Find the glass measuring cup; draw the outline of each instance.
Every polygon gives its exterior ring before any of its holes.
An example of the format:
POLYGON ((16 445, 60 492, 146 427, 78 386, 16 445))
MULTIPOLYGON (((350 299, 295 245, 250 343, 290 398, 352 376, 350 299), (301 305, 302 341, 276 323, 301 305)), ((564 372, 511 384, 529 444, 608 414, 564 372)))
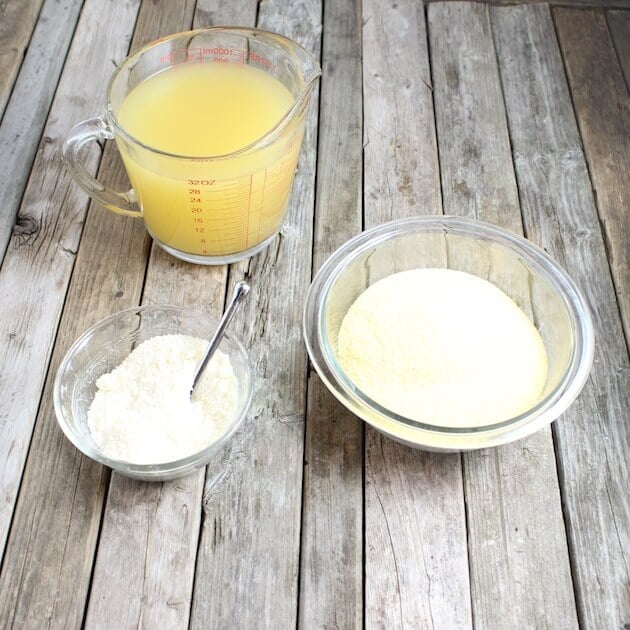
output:
MULTIPOLYGON (((257 29, 212 27, 168 36, 147 45, 129 57, 116 69, 109 83, 104 115, 78 123, 63 143, 62 157, 74 179, 90 196, 112 211, 142 218, 149 233, 164 250, 181 259, 198 264, 223 264, 246 258, 264 249, 275 236, 283 222, 300 149, 309 97, 321 72, 318 64, 309 52, 289 38, 257 29), (119 114, 126 97, 142 82, 184 64, 209 64, 229 68, 247 65, 270 75, 286 88, 294 101, 276 124, 261 137, 245 146, 221 155, 181 155, 144 143, 129 133, 120 122, 119 114), (116 192, 107 188, 91 175, 84 166, 87 146, 92 140, 115 139, 132 186, 128 192, 116 192)), ((225 124, 240 124, 226 119, 225 124)))

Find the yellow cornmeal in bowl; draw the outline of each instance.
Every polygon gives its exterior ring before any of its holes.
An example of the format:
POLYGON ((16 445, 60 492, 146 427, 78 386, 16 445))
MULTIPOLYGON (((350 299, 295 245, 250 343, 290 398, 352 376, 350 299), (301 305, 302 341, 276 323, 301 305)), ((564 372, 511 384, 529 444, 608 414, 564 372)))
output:
POLYGON ((446 427, 475 427, 502 422, 528 410, 539 401, 547 377, 547 358, 543 342, 535 326, 512 299, 490 282, 468 273, 448 269, 428 268, 400 272, 378 281, 361 294, 351 306, 342 323, 338 339, 338 360, 351 381, 367 396, 390 411, 419 422, 446 427))

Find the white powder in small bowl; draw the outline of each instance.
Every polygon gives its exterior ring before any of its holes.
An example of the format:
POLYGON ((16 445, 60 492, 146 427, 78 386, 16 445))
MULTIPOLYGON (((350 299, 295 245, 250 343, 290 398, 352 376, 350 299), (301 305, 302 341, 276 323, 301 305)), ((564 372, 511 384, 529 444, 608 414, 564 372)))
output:
POLYGON ((218 440, 228 429, 238 404, 238 382, 229 357, 218 349, 206 369, 191 401, 189 395, 196 367, 209 343, 205 339, 176 334, 155 336, 138 345, 114 370, 101 376, 96 383, 98 389, 88 412, 88 426, 94 440, 106 457, 138 464, 156 464, 174 461, 194 454, 218 440))

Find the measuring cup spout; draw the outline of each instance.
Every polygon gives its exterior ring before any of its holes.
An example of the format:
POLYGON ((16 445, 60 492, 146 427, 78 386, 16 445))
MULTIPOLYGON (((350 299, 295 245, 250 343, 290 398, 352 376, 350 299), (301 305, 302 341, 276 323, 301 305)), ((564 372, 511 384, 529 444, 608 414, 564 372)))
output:
POLYGON ((314 87, 317 80, 321 75, 321 69, 315 58, 305 49, 299 46, 298 54, 304 79, 305 86, 301 98, 308 98, 314 87))
POLYGON ((303 69, 304 73, 305 86, 301 94, 297 98, 293 108, 297 111, 301 111, 307 106, 312 92, 321 74, 321 70, 319 66, 309 54, 309 66, 305 65, 303 69))
POLYGON ((282 73, 278 66, 284 66, 285 70, 284 74, 292 77, 282 82, 293 84, 294 102, 290 108, 272 129, 255 143, 243 149, 244 152, 266 146, 277 141, 281 137, 302 121, 310 100, 311 95, 321 74, 321 69, 317 61, 309 51, 299 44, 282 36, 272 33, 263 33, 269 37, 268 43, 277 46, 282 49, 284 57, 282 64, 276 64, 269 72, 279 77, 282 73))

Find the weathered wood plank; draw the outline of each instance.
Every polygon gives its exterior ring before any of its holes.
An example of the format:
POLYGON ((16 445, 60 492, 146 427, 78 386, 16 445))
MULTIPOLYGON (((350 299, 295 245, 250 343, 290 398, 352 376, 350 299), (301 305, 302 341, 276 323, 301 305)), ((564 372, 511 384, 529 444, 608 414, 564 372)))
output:
MULTIPOLYGON (((0 449, 8 448, 8 457, 3 456, 3 536, 9 523, 51 348, 74 259, 86 205, 84 195, 76 190, 61 171, 58 154, 61 141, 71 123, 97 111, 110 67, 102 67, 100 58, 86 64, 84 50, 87 43, 110 51, 115 56, 125 57, 137 7, 134 3, 116 6, 88 3, 84 9, 45 132, 51 141, 41 146, 22 206, 22 217, 30 217, 35 229, 31 235, 14 234, 0 275, 5 313, 2 338, 15 339, 1 359, 10 368, 2 373, 15 375, 2 383, 12 394, 2 393, 3 400, 11 401, 0 429, 3 433, 0 449), (11 330, 20 332, 11 338, 11 330)), ((107 480, 100 467, 91 464, 66 442, 56 425, 52 408, 52 380, 62 352, 76 335, 61 329, 55 361, 48 377, 33 441, 0 579, 0 618, 19 627, 76 627, 81 622, 90 574, 91 550, 80 543, 96 539, 100 517, 99 500, 107 480), (81 484, 97 491, 85 496, 76 490, 81 484), (58 451, 65 448, 66 457, 57 457, 58 451)), ((74 313, 79 325, 85 322, 90 304, 74 313)), ((88 254, 98 257, 99 247, 88 254)))
MULTIPOLYGON (((185 478, 164 484, 146 484, 128 479, 116 473, 112 475, 94 573, 86 624, 90 628, 125 627, 129 626, 186 628, 189 621, 200 521, 205 469, 185 478)), ((225 293, 226 266, 207 268, 184 263, 169 256, 153 245, 142 302, 179 304, 220 315, 225 293)), ((249 0, 223 7, 208 1, 197 3, 193 27, 211 26, 210 16, 224 24, 254 22, 256 13, 255 4, 249 0)), ((160 31, 176 31, 185 29, 190 23, 190 2, 184 12, 171 3, 165 8, 172 9, 168 25, 163 16, 160 31)), ((203 591, 201 597, 211 597, 215 594, 203 591)))
MULTIPOLYGON (((112 473, 94 571, 86 622, 86 628, 188 628, 200 522, 204 468, 184 478, 167 483, 148 483, 129 479, 117 473, 112 473)), ((181 263, 154 246, 142 300, 144 304, 149 303, 183 305, 219 316, 224 296, 224 284, 217 270, 181 263)), ((171 25, 175 31, 182 26, 171 25)))
POLYGON ((630 100, 604 15, 600 12, 565 9, 556 9, 553 15, 565 64, 575 111, 596 197, 596 201, 608 251, 608 257, 627 340, 630 346, 630 248, 627 243, 630 232, 630 190, 627 179, 630 168, 630 100))
MULTIPOLYGON (((602 8, 606 7, 611 8, 630 8, 630 0, 467 0, 475 3, 499 6, 505 6, 521 4, 549 4, 555 6, 590 8, 602 8)), ((425 4, 429 4, 439 2, 457 2, 462 0, 425 0, 425 4)))
POLYGON ((431 3, 428 7, 428 23, 430 39, 435 111, 439 149, 444 213, 481 219, 499 225, 514 232, 522 232, 522 224, 502 95, 487 7, 479 3, 463 2, 431 3), (457 47, 450 45, 453 40, 459 41, 457 47))
POLYGON ((624 76, 627 89, 630 89, 630 11, 607 11, 606 14, 607 23, 613 40, 618 59, 620 65, 624 76))
MULTIPOLYGON (((482 628, 529 627, 576 628, 577 621, 564 523, 562 515, 551 429, 545 429, 525 440, 502 447, 467 453, 463 455, 473 613, 476 625, 482 628), (540 588, 541 583, 554 585, 552 592, 540 588)), ((487 6, 468 2, 460 3, 429 4, 428 13, 435 105, 445 214, 473 216, 522 234, 521 216, 502 93, 487 6)), ((529 304, 529 284, 524 276, 521 282, 512 284, 522 304, 529 304)))
POLYGON ((364 95, 364 112, 365 116, 364 135, 365 161, 364 186, 366 202, 365 213, 366 228, 391 219, 420 214, 435 214, 441 212, 438 164, 431 92, 431 83, 423 7, 408 0, 387 9, 373 0, 369 0, 363 7, 364 95))
MULTIPOLYGON (((12 230, 48 113, 82 5, 83 0, 46 0, 43 6, 12 93, 0 126, 0 154, 3 158, 0 165, 0 261, 4 255, 12 230)), ((17 225, 16 230, 30 230, 30 225, 17 225)))
MULTIPOLYGON (((229 25, 250 27, 255 25, 258 0, 239 0, 227 3, 220 0, 197 0, 197 4, 195 10, 194 27, 199 28, 209 26, 224 26, 229 25)), ((227 268, 223 270, 227 273, 227 268)))
POLYGON ((29 45, 30 38, 37 21, 44 0, 26 0, 22 2, 13 2, 9 0, 3 0, 0 4, 0 120, 4 111, 19 70, 24 58, 24 54, 29 45))
MULTIPOLYGON (((255 391, 251 413, 242 428, 226 447, 221 457, 208 466, 204 495, 201 537, 197 562, 191 624, 193 628, 224 627, 265 627, 282 628, 295 627, 297 619, 300 525, 307 359, 301 335, 301 313, 311 273, 311 258, 317 113, 315 93, 308 118, 305 136, 286 221, 279 238, 261 254, 232 268, 230 283, 246 276, 252 285, 252 291, 231 326, 249 349, 254 367, 255 391)), ((313 1, 287 2, 269 0, 259 5, 258 26, 291 37, 319 57, 321 22, 321 4, 313 1)))
POLYGON ((569 537, 572 567, 580 623, 587 628, 621 628, 630 618, 628 561, 630 509, 628 491, 630 478, 627 446, 630 442, 630 421, 627 395, 630 389, 628 357, 593 196, 549 8, 542 5, 509 8, 492 8, 491 13, 526 233, 568 269, 585 294, 593 315, 596 338, 595 360, 590 378, 576 403, 554 424, 563 508, 569 537))
MULTIPOLYGON (((308 400, 306 424, 300 583, 299 626, 306 628, 361 628, 363 620, 363 423, 346 409, 328 392, 315 371, 311 369, 308 382, 308 400)), ((361 13, 360 2, 324 3, 323 61, 321 87, 313 266, 314 273, 332 252, 345 241, 362 230, 362 136, 361 13)))
MULTIPOLYGON (((411 449, 392 441, 370 428, 366 428, 365 495, 365 620, 367 628, 440 627, 466 627, 472 625, 471 617, 461 465, 459 455, 438 455, 411 449)), ((423 4, 409 1, 388 3, 387 7, 374 0, 364 1, 363 19, 364 148, 364 211, 366 228, 399 217, 441 212, 440 183, 423 4)))
MULTIPOLYGON (((63 170, 59 159, 60 144, 71 123, 98 111, 103 97, 102 91, 111 68, 103 65, 100 51, 107 49, 114 58, 125 57, 137 7, 135 3, 107 5, 91 2, 85 6, 64 70, 44 133, 48 141, 41 144, 21 207, 20 222, 31 227, 24 232, 14 232, 0 272, 0 292, 3 315, 0 319, 0 338, 4 340, 0 348, 0 399, 4 401, 0 415, 0 551, 4 547, 22 471, 33 428, 49 358, 76 252, 87 205, 85 196, 71 184, 63 170)), ((49 548, 42 557, 34 558, 28 555, 27 544, 12 543, 13 551, 4 563, 0 600, 4 609, 13 610, 18 592, 25 593, 19 608, 10 614, 17 619, 28 613, 28 599, 34 585, 20 578, 26 558, 39 563, 50 554, 58 561, 62 556, 62 549, 49 548)), ((45 527, 33 532, 33 540, 45 532, 45 527)), ((49 597, 55 597, 55 588, 49 588, 49 597)), ((13 531, 20 537, 21 527, 16 526, 13 531)), ((43 612, 31 608, 31 613, 36 616, 43 612)), ((48 476, 44 475, 35 482, 41 484, 48 476)), ((43 485, 39 496, 45 501, 43 485)))
MULTIPOLYGON (((85 226, 65 304, 23 479, 0 582, 0 599, 9 593, 14 600, 10 607, 0 609, 0 619, 11 618, 21 627, 41 627, 42 619, 50 620, 52 627, 71 627, 82 620, 103 504, 110 472, 81 455, 68 441, 57 426, 52 401, 52 381, 62 358, 75 339, 92 324, 115 311, 137 304, 141 293, 149 243, 141 222, 114 214, 92 204, 85 226)), ((100 171, 108 173, 109 179, 122 188, 126 179, 120 162, 114 159, 114 146, 107 146, 100 171)))

